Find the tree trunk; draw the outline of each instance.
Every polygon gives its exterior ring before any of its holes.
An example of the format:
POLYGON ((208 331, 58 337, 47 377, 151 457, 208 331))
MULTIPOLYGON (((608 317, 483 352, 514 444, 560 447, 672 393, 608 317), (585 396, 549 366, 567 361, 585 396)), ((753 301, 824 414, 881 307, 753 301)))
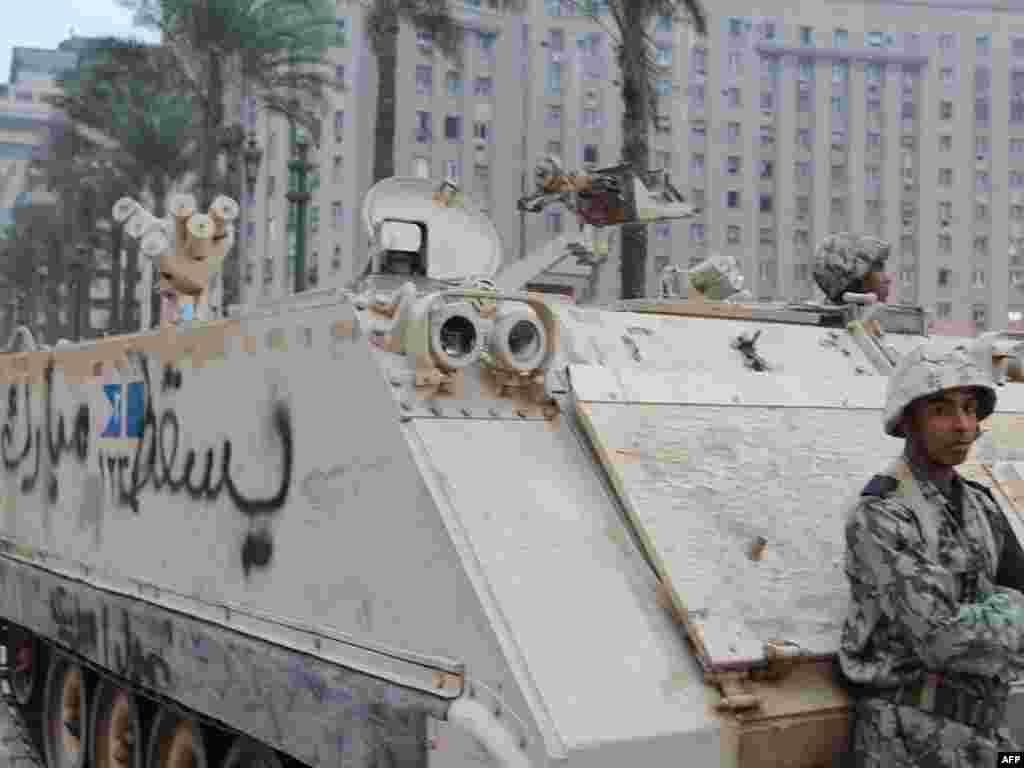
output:
MULTIPOLYGON (((138 241, 131 238, 125 238, 122 225, 116 225, 119 230, 117 240, 119 247, 126 252, 126 257, 121 294, 123 303, 121 311, 121 332, 134 332, 140 329, 139 307, 137 301, 137 294, 140 277, 138 241)), ((151 209, 154 216, 159 216, 163 200, 156 199, 157 191, 154 181, 149 189, 154 194, 154 202, 151 209)), ((148 180, 144 177, 131 180, 130 187, 142 192, 146 187, 148 180)))
POLYGON ((201 210, 206 211, 213 199, 217 173, 217 162, 220 150, 219 145, 219 132, 222 120, 224 92, 222 65, 220 58, 216 53, 209 53, 209 62, 208 87, 203 114, 200 178, 198 203, 201 210))
POLYGON ((39 294, 40 284, 38 268, 38 256, 37 247, 35 243, 27 253, 30 270, 29 276, 28 309, 26 324, 31 331, 34 337, 38 340, 41 336, 38 319, 40 300, 39 294))
POLYGON ((110 236, 111 240, 110 245, 112 254, 110 284, 110 316, 109 329, 112 334, 120 333, 125 330, 123 321, 126 314, 122 289, 123 276, 122 271, 122 257, 123 228, 121 224, 112 221, 110 236))
POLYGON ((396 82, 398 25, 396 20, 391 23, 392 28, 382 34, 381 50, 377 55, 378 71, 378 82, 376 112, 376 133, 374 149, 374 162, 373 179, 374 183, 395 175, 396 106, 396 82))
MULTIPOLYGON (((228 306, 241 303, 241 275, 242 233, 236 231, 235 243, 225 257, 220 274, 220 306, 216 308, 226 316, 228 306)), ((232 156, 230 149, 227 161, 228 172, 224 184, 223 192, 241 205, 245 203, 243 197, 244 191, 243 186, 244 162, 240 156, 244 146, 244 142, 232 156)), ((218 298, 211 293, 211 299, 218 298)))
MULTIPOLYGON (((644 33, 647 19, 635 18, 623 28, 623 43, 618 55, 622 76, 622 93, 623 107, 622 130, 623 139, 622 158, 639 174, 648 170, 649 154, 649 138, 651 119, 651 104, 647 68, 643 54, 646 43, 644 33)), ((647 271, 647 225, 629 225, 623 227, 621 233, 620 288, 622 299, 642 298, 646 293, 647 271)), ((622 3, 628 14, 632 4, 622 3)))
POLYGON ((49 338, 49 342, 54 344, 61 335, 61 327, 59 313, 59 309, 61 305, 59 292, 60 280, 59 269, 61 260, 60 243, 56 238, 50 238, 48 244, 47 275, 46 287, 47 315, 47 334, 49 338))
MULTIPOLYGON (((160 298, 156 288, 156 275, 158 271, 155 267, 152 271, 154 278, 152 284, 146 286, 141 300, 150 302, 150 328, 157 327, 159 323, 160 309, 160 298)), ((154 198, 153 214, 158 217, 162 217, 165 212, 167 189, 166 180, 158 175, 151 180, 151 187, 154 198)), ((140 280, 139 267, 139 251, 138 242, 136 241, 130 255, 130 268, 136 281, 140 280)), ((137 292, 133 290, 131 295, 133 299, 137 292)))

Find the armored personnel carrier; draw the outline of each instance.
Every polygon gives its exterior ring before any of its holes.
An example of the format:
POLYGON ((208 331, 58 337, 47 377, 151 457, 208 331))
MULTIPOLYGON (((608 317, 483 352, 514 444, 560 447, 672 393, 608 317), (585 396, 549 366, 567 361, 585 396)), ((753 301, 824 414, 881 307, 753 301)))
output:
MULTIPOLYGON (((900 444, 880 429, 887 362, 924 336, 924 315, 914 308, 889 307, 872 333, 853 309, 714 301, 696 293, 591 308, 519 289, 531 278, 520 262, 504 266, 495 228, 459 190, 416 179, 389 179, 370 190, 362 216, 376 247, 366 271, 348 291, 313 291, 217 320, 45 349, 22 329, 0 361, 6 404, 0 431, 4 484, 0 515, 0 615, 7 624, 8 675, 14 698, 35 727, 49 768, 115 768, 479 766, 824 768, 842 756, 847 732, 847 702, 831 671, 846 605, 841 546, 843 506, 900 444)), ((966 470, 994 488, 1021 537, 1024 393, 1011 381, 966 470)), ((587 249, 566 236, 535 260, 541 266, 587 249)))

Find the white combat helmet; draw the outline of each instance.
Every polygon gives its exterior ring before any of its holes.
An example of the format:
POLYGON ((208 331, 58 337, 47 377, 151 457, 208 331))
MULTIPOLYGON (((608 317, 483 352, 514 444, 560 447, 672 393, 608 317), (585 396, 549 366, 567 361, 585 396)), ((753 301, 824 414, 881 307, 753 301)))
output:
POLYGON ((888 383, 884 419, 884 429, 886 434, 896 437, 906 437, 900 425, 901 418, 907 406, 917 399, 958 387, 976 387, 978 394, 978 419, 983 420, 993 413, 996 403, 996 393, 990 372, 981 367, 965 345, 950 347, 949 342, 933 341, 922 344, 906 355, 891 375, 888 383))

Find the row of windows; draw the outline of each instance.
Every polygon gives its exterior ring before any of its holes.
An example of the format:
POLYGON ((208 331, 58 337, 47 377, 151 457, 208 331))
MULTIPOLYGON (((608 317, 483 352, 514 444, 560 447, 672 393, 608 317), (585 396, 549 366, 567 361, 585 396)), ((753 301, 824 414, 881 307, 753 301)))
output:
MULTIPOLYGON (((433 66, 429 64, 416 65, 415 79, 417 95, 431 97, 433 93, 433 66)), ((454 70, 446 72, 445 85, 447 96, 455 98, 463 96, 463 79, 462 74, 454 70)), ((489 76, 479 76, 474 79, 473 88, 473 96, 488 98, 493 95, 493 79, 489 76)))
MULTIPOLYGON (((604 124, 604 114, 602 110, 596 108, 588 107, 580 110, 579 127, 588 128, 601 128, 604 124)), ((554 131, 561 131, 563 127, 564 110, 562 106, 556 105, 548 105, 545 110, 545 128, 554 131)))
MULTIPOLYGON (((723 127, 722 141, 729 145, 737 145, 741 143, 742 135, 742 123, 730 120, 723 127)), ((813 130, 809 128, 797 128, 795 138, 796 145, 802 149, 811 151, 813 147, 813 130)), ((986 136, 977 136, 975 140, 975 153, 978 160, 988 159, 991 152, 991 138, 986 136)), ((702 144, 706 138, 707 126, 704 120, 693 120, 691 124, 691 141, 702 144)), ((762 125, 759 129, 759 142, 762 147, 774 146, 775 138, 774 127, 762 125)), ((868 128, 865 133, 865 146, 870 149, 876 149, 882 147, 882 132, 868 128)), ((844 129, 838 128, 831 131, 831 147, 836 150, 845 148, 848 136, 844 129)), ((1010 138, 1007 143, 1009 155, 1014 158, 1024 157, 1024 138, 1010 138)), ((953 151, 953 137, 949 134, 939 134, 938 139, 938 148, 941 153, 948 153, 953 151)), ((702 172, 704 154, 696 153, 691 164, 691 169, 698 173, 702 172)), ((903 136, 900 143, 904 150, 914 150, 916 146, 915 136, 903 136)))
MULTIPOLYGON (((473 185, 470 193, 485 207, 491 196, 491 172, 488 164, 476 163, 473 170, 473 185)), ((419 178, 431 178, 431 163, 428 157, 415 156, 412 163, 412 174, 419 178)), ((462 181, 461 166, 458 160, 446 160, 444 167, 444 175, 458 183, 462 181)))
MULTIPOLYGON (((416 111, 415 137, 416 143, 427 144, 433 142, 433 117, 430 111, 416 111)), ((444 117, 444 139, 450 141, 461 141, 463 137, 463 116, 458 114, 449 114, 444 117)), ((475 140, 482 142, 489 142, 491 137, 491 124, 489 120, 473 120, 473 136, 475 140)))
MULTIPOLYGON (((739 17, 730 17, 726 23, 728 37, 735 41, 744 40, 753 27, 751 20, 739 17)), ((895 36, 880 30, 871 30, 865 33, 864 46, 870 48, 893 48, 896 44, 895 36)), ((767 42, 780 41, 779 26, 775 20, 768 19, 760 22, 757 26, 758 39, 767 42)), ((958 46, 958 34, 945 32, 935 35, 936 47, 941 51, 955 51, 958 46)), ((800 46, 811 47, 816 46, 816 31, 813 26, 802 25, 797 28, 797 40, 800 46)), ((903 36, 903 50, 914 53, 921 51, 923 36, 918 32, 905 32, 903 36)), ((992 39, 990 33, 978 33, 974 35, 976 52, 980 56, 986 56, 992 53, 992 39)), ((832 31, 832 44, 834 48, 846 48, 850 43, 850 34, 846 28, 838 27, 832 31)), ((1011 42, 1011 51, 1015 57, 1024 57, 1024 37, 1012 37, 1011 42)))
MULTIPOLYGON (((807 219, 810 215, 811 202, 808 196, 796 196, 795 216, 798 220, 807 219)), ((742 193, 738 190, 726 190, 724 202, 726 208, 735 210, 742 208, 742 193)), ((973 238, 973 249, 976 256, 989 256, 990 241, 987 236, 979 235, 973 238)), ((942 201, 938 203, 940 225, 948 225, 952 216, 952 204, 948 201, 942 201)), ((774 196, 769 193, 758 193, 758 207, 761 212, 769 213, 773 210, 774 196)), ((866 213, 871 217, 880 218, 882 213, 882 201, 878 199, 865 200, 866 213)), ((846 200, 834 196, 831 200, 830 213, 834 216, 846 216, 846 200)), ((951 253, 953 249, 952 236, 948 233, 939 233, 937 242, 939 251, 951 253)), ((808 248, 810 243, 808 230, 796 229, 794 233, 794 246, 808 248)), ((976 221, 987 221, 989 213, 988 204, 976 203, 974 212, 976 221)), ((703 224, 695 221, 691 227, 691 239, 695 242, 703 242, 703 224)), ((901 241, 901 249, 906 253, 912 253, 916 250, 914 237, 905 235, 901 241)), ((1024 222, 1024 205, 1012 205, 1010 209, 1010 219, 1024 222)), ((915 212, 912 204, 904 204, 904 224, 912 225, 915 212)), ((1024 241, 1020 248, 1011 254, 1011 264, 1024 263, 1024 241)), ((695 196, 703 203, 704 197, 703 190, 695 190, 695 196)), ((763 234, 771 229, 763 227, 761 241, 764 245, 768 239, 763 234)))
MULTIPOLYGON (((884 80, 885 66, 877 62, 867 62, 864 70, 869 100, 880 100, 880 88, 884 80)), ((760 54, 762 87, 774 89, 780 78, 780 62, 777 56, 760 54)), ((808 93, 809 87, 816 79, 816 66, 813 60, 803 59, 798 62, 798 87, 801 93, 808 93)), ((918 65, 903 65, 903 80, 901 92, 904 101, 911 100, 914 94, 914 87, 920 80, 920 69, 918 65)), ((974 88, 978 97, 986 98, 991 87, 991 68, 979 66, 974 73, 974 88)), ((701 86, 702 76, 706 76, 707 50, 701 47, 695 47, 692 54, 692 68, 696 81, 694 86, 701 86)), ((729 51, 726 60, 726 71, 731 80, 743 76, 744 51, 729 51)), ((849 62, 839 61, 832 64, 831 81, 833 85, 844 85, 849 83, 849 62)), ((952 66, 944 66, 939 71, 939 83, 947 91, 951 91, 956 84, 956 69, 952 66)), ((1024 96, 1024 72, 1011 71, 1009 87, 1011 94, 1016 97, 1024 96)), ((700 93, 701 87, 690 91, 700 93)))
MULTIPOLYGON (((578 50, 585 55, 597 55, 602 52, 606 36, 600 32, 584 32, 576 35, 576 45, 578 50)), ((549 52, 557 54, 565 51, 565 30, 555 27, 548 29, 546 39, 542 45, 547 48, 549 52)))
MULTIPOLYGON (((1009 123, 1014 124, 1024 124, 1024 93, 1018 93, 1011 97, 1009 103, 1009 123)), ((691 84, 688 89, 690 109, 697 111, 706 108, 706 86, 702 84, 691 84)), ((981 124, 989 124, 991 115, 991 100, 987 97, 979 97, 974 100, 974 119, 981 124)), ((739 109, 743 107, 742 89, 733 85, 722 90, 728 109, 739 109)), ((764 112, 774 112, 777 99, 774 90, 761 90, 759 108, 764 112)), ((848 111, 848 98, 840 93, 830 96, 830 108, 833 114, 841 115, 848 111)), ((865 105, 865 112, 869 114, 880 114, 883 110, 880 96, 869 92, 865 105)), ((944 99, 939 102, 938 113, 940 120, 951 121, 954 117, 953 101, 944 99)), ((812 112, 812 94, 802 90, 797 97, 797 109, 801 112, 812 112)), ((918 106, 912 102, 903 102, 900 107, 900 116, 904 119, 915 119, 918 106)), ((672 91, 671 80, 661 79, 655 82, 659 96, 668 97, 672 91)))
MULTIPOLYGON (((742 157, 729 154, 724 160, 723 171, 728 176, 738 176, 742 174, 742 157)), ((881 186, 882 170, 879 165, 870 164, 865 166, 865 183, 870 186, 881 186)), ((991 177, 989 171, 975 171, 975 192, 980 193, 988 193, 991 189, 991 177)), ((704 154, 694 153, 691 157, 690 172, 694 175, 704 175, 707 168, 704 154)), ((760 159, 758 166, 758 175, 761 180, 768 180, 774 178, 774 160, 760 159)), ((952 168, 939 168, 938 173, 938 183, 940 187, 949 188, 953 186, 954 173, 952 168)), ((830 166, 833 180, 847 181, 847 168, 845 163, 835 162, 830 166)), ((811 174, 811 163, 807 161, 795 161, 794 168, 796 178, 809 178, 811 174)), ((1010 189, 1024 189, 1024 172, 1010 171, 1008 175, 1010 189)), ((903 174, 906 180, 913 180, 912 168, 903 174)))
MULTIPOLYGON (((491 60, 495 52, 497 40, 497 32, 471 28, 465 28, 464 33, 464 48, 477 48, 481 51, 481 55, 484 60, 491 60)), ((423 53, 432 55, 434 48, 433 34, 428 30, 418 29, 416 33, 416 46, 423 53)))
MULTIPOLYGON (((938 205, 938 223, 942 226, 949 226, 952 221, 952 202, 942 200, 938 205)), ((726 190, 724 197, 724 204, 727 209, 738 210, 742 208, 742 193, 738 190, 726 190)), ((796 219, 801 220, 810 217, 810 197, 801 195, 796 198, 796 219)), ((774 196, 770 193, 757 193, 758 210, 763 213, 771 213, 774 208, 774 196)), ((973 248, 975 255, 986 257, 989 253, 989 237, 980 235, 973 238, 973 248)), ((870 218, 880 219, 882 214, 882 200, 876 198, 865 200, 866 213, 870 218)), ((831 197, 830 214, 834 216, 846 216, 846 200, 842 197, 831 197)), ((974 207, 975 220, 981 222, 988 221, 989 209, 988 204, 976 203, 974 207)), ((952 252, 952 236, 944 232, 938 235, 938 249, 944 252, 952 252)), ((1008 216, 1015 221, 1024 221, 1024 205, 1012 205, 1008 216)), ((903 219, 905 226, 913 226, 914 213, 911 205, 909 213, 905 207, 903 219)), ((796 246, 806 246, 809 242, 802 239, 804 230, 798 230, 794 237, 796 246)), ((914 252, 913 238, 908 237, 902 244, 904 251, 914 252)))
MULTIPOLYGON (((565 68, 562 61, 547 61, 545 75, 545 93, 553 97, 562 95, 565 76, 565 68)), ((672 87, 672 81, 666 78, 657 78, 656 83, 656 89, 660 95, 665 96, 671 93, 672 87)), ((603 79, 604 68, 583 68, 583 79, 590 80, 598 80, 603 79)), ((663 66, 669 66, 666 62, 663 66)))

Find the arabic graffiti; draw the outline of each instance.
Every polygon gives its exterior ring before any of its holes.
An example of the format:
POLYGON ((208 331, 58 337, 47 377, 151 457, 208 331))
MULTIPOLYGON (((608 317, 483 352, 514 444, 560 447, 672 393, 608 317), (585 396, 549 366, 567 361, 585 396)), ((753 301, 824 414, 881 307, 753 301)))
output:
POLYGON ((81 609, 78 594, 69 594, 64 587, 58 586, 50 592, 50 616, 56 627, 58 639, 74 651, 90 654, 97 650, 99 633, 97 617, 94 611, 81 609))
POLYGON ((264 568, 268 566, 273 556, 273 539, 270 531, 264 527, 254 528, 247 532, 242 546, 241 555, 243 572, 247 578, 252 568, 264 568))
MULTIPOLYGON (((202 470, 196 475, 198 452, 194 449, 187 450, 179 468, 178 457, 182 433, 181 421, 173 406, 158 410, 154 405, 148 367, 143 365, 145 401, 141 436, 132 457, 99 451, 99 470, 115 490, 116 500, 138 514, 140 493, 149 486, 159 492, 166 487, 170 493, 184 492, 193 500, 216 500, 225 492, 238 509, 249 517, 277 512, 286 503, 291 484, 293 461, 293 436, 289 408, 283 403, 275 403, 273 410, 273 427, 282 449, 280 481, 276 492, 265 498, 250 498, 240 490, 230 472, 234 446, 229 438, 223 439, 218 458, 214 448, 208 446, 203 453, 202 470)), ((173 388, 180 388, 180 373, 171 371, 164 374, 164 384, 178 376, 173 388)))
POLYGON ((45 403, 42 425, 38 425, 33 429, 29 383, 9 385, 6 420, 0 430, 0 453, 5 471, 16 472, 29 457, 35 445, 33 470, 21 480, 21 493, 31 493, 37 486, 41 465, 41 455, 43 447, 42 432, 45 428, 50 474, 47 490, 47 498, 52 502, 57 500, 59 491, 56 470, 65 454, 73 451, 80 463, 84 463, 88 456, 90 424, 89 406, 81 403, 76 407, 70 434, 66 429, 66 422, 64 413, 56 413, 53 401, 53 386, 54 364, 51 357, 46 366, 44 383, 45 403), (16 424, 21 416, 19 405, 19 388, 23 393, 24 443, 20 450, 12 452, 16 424))
MULTIPOLYGON (((169 689, 172 684, 172 673, 168 662, 155 652, 145 650, 139 637, 133 630, 131 620, 127 611, 122 611, 121 644, 115 644, 114 653, 114 669, 121 675, 134 682, 145 685, 152 689, 169 689)), ((169 644, 173 642, 173 628, 168 620, 163 627, 169 644)))
MULTIPOLYGON (((246 494, 233 477, 233 442, 225 437, 220 445, 179 451, 185 427, 173 404, 157 408, 147 355, 137 353, 142 378, 141 414, 131 417, 132 433, 138 436, 127 455, 110 450, 101 440, 96 459, 105 486, 110 489, 114 504, 128 507, 137 516, 140 511, 140 496, 144 490, 177 494, 183 492, 193 501, 215 501, 225 495, 251 523, 240 553, 244 571, 269 565, 273 555, 273 541, 265 521, 278 513, 287 501, 292 483, 294 452, 292 416, 287 403, 277 398, 270 407, 273 437, 279 445, 280 464, 277 489, 265 497, 246 494)), ((75 404, 70 418, 54 405, 54 363, 51 357, 45 370, 42 423, 34 423, 30 384, 25 381, 8 386, 6 418, 0 427, 0 458, 7 473, 25 470, 20 482, 20 492, 27 495, 37 488, 41 471, 46 479, 46 499, 52 503, 58 499, 57 470, 66 454, 72 454, 83 465, 89 458, 91 422, 88 404, 75 404)), ((166 365, 159 385, 163 394, 182 388, 181 372, 166 365)))

